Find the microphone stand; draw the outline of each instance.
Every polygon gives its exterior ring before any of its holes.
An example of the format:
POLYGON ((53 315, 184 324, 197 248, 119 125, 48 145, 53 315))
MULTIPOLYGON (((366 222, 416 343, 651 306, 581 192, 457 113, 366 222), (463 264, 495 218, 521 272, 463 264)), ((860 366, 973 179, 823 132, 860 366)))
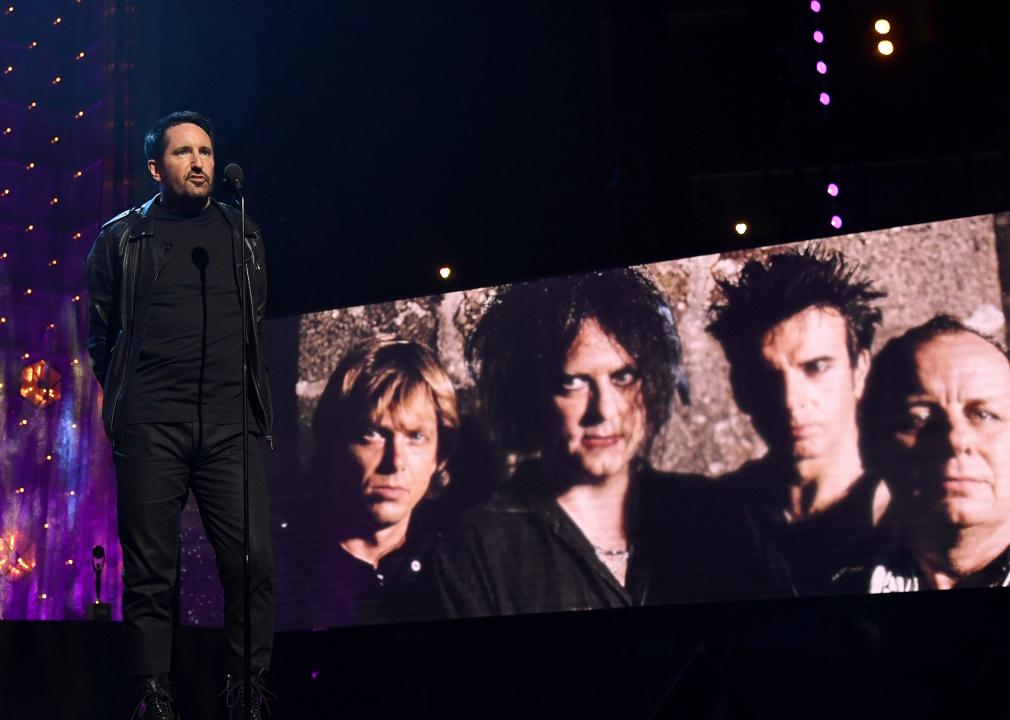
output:
POLYGON ((242 314, 242 373, 243 377, 241 398, 242 408, 242 453, 243 475, 243 523, 244 527, 243 544, 243 574, 244 640, 243 653, 245 680, 243 687, 244 697, 245 720, 251 720, 251 687, 252 669, 251 646, 251 587, 250 564, 250 523, 248 449, 248 400, 247 396, 248 376, 248 317, 250 280, 247 254, 245 201, 243 192, 240 197, 242 268, 241 310, 242 314))
POLYGON ((248 400, 247 396, 248 374, 248 314, 250 281, 248 267, 249 259, 246 254, 246 217, 244 193, 240 180, 230 182, 239 201, 240 213, 240 245, 241 253, 240 296, 242 320, 241 325, 241 351, 242 381, 241 388, 242 420, 241 424, 242 438, 243 516, 243 657, 245 680, 243 687, 245 720, 251 720, 251 681, 252 675, 251 620, 250 531, 249 484, 248 463, 248 400))
POLYGON ((243 522, 244 526, 243 569, 244 644, 243 651, 245 682, 243 686, 245 715, 245 720, 251 720, 251 686, 252 670, 251 647, 251 587, 250 564, 250 522, 248 456, 248 400, 247 396, 248 376, 248 316, 250 280, 247 254, 245 201, 243 192, 240 201, 242 264, 242 274, 243 280, 241 296, 242 311, 242 370, 243 378, 241 398, 242 406, 242 452, 243 474, 243 522))

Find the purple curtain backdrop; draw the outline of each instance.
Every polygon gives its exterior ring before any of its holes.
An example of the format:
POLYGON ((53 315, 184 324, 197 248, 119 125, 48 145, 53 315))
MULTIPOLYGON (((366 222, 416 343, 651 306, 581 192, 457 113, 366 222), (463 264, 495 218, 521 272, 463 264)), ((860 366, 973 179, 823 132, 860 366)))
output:
POLYGON ((110 149, 126 98, 112 93, 127 62, 110 51, 132 9, 129 4, 107 0, 57 0, 43 2, 11 1, 0 4, 0 287, 0 415, 4 424, 0 457, 0 618, 39 620, 81 619, 95 595, 91 555, 93 546, 102 545, 106 552, 101 598, 113 604, 114 616, 120 616, 121 562, 115 523, 115 485, 109 446, 100 424, 101 392, 92 375, 86 349, 87 313, 84 261, 105 214, 114 206, 125 206, 126 185, 115 177, 123 160, 113 163, 110 149), (23 368, 40 360, 62 375, 59 400, 41 408, 21 395, 23 368))

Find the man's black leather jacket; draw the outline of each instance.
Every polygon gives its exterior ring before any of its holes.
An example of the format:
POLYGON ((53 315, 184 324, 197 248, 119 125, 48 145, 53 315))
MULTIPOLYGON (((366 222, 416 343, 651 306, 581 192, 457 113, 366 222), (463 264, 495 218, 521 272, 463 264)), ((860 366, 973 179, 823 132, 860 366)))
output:
MULTIPOLYGON (((143 205, 121 213, 104 224, 87 259, 90 321, 88 348, 95 374, 104 390, 103 421, 106 432, 115 445, 118 430, 124 426, 121 398, 129 384, 140 348, 142 333, 154 286, 171 255, 172 246, 155 236, 152 209, 159 198, 155 196, 143 205)), ((246 217, 246 240, 252 259, 248 267, 250 304, 247 325, 252 331, 248 337, 248 361, 253 390, 250 404, 268 441, 272 444, 272 407, 262 344, 261 324, 265 314, 266 296, 266 279, 264 250, 258 226, 246 217)), ((235 257, 240 257, 240 216, 237 209, 212 200, 231 226, 235 257)))

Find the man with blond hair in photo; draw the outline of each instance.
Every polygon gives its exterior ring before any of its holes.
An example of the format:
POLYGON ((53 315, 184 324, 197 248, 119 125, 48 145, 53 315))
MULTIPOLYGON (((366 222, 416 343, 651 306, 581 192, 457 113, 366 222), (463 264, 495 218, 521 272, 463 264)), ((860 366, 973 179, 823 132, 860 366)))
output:
POLYGON ((429 349, 416 342, 384 336, 357 344, 345 355, 329 379, 312 421, 317 450, 312 470, 322 498, 311 546, 304 551, 318 557, 309 571, 316 576, 316 591, 301 593, 290 615, 305 625, 317 627, 422 619, 437 614, 430 556, 437 535, 421 508, 423 501, 441 493, 450 481, 447 466, 456 444, 459 422, 455 391, 447 375, 429 349))

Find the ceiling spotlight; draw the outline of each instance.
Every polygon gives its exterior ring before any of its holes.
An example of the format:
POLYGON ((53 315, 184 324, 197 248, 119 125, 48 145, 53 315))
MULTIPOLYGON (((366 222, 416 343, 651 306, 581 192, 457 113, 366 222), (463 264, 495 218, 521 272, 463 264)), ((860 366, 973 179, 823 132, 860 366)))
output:
POLYGON ((749 230, 749 226, 747 222, 742 221, 734 224, 734 229, 738 236, 742 236, 746 234, 749 230))
POLYGON ((881 35, 885 35, 889 33, 891 29, 891 24, 887 19, 881 18, 876 20, 874 24, 874 29, 877 33, 881 35))
POLYGON ((449 279, 452 273, 451 267, 447 266, 443 266, 438 269, 439 276, 443 279, 449 279))
POLYGON ((883 40, 878 43, 877 48, 878 51, 881 55, 888 56, 892 55, 894 51, 894 47, 893 43, 889 40, 883 40))

